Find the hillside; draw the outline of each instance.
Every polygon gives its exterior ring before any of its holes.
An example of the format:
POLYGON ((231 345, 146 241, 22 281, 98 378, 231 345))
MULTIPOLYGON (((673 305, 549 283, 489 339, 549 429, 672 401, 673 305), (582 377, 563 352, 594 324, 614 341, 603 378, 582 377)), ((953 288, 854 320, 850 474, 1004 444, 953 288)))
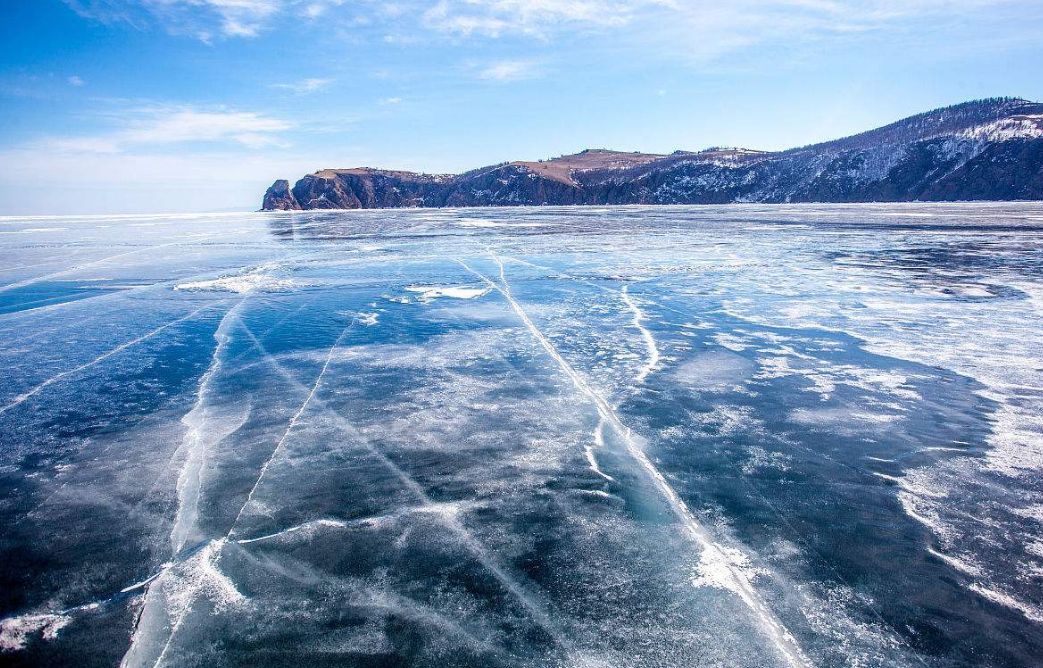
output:
POLYGON ((598 148, 543 161, 517 161, 482 168, 457 175, 432 175, 367 168, 325 169, 303 177, 291 188, 287 180, 276 181, 265 194, 261 208, 267 210, 471 206, 610 204, 683 204, 749 202, 855 202, 1043 199, 1043 104, 1015 98, 991 98, 934 110, 852 136, 779 152, 717 147, 696 152, 678 151, 668 155, 618 152, 598 148))

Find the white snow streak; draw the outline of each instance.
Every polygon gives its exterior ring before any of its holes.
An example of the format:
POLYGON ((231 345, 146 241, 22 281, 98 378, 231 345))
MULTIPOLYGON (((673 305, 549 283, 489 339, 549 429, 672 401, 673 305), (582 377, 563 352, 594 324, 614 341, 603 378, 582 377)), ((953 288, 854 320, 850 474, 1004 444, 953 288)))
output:
POLYGON ((629 294, 627 285, 624 285, 621 291, 621 297, 633 314, 633 326, 639 330, 645 342, 648 352, 648 360, 638 373, 635 379, 636 383, 640 385, 659 365, 661 357, 655 340, 651 333, 642 323, 647 317, 629 294))
MULTIPOLYGON (((310 394, 312 403, 321 414, 357 440, 368 452, 391 472, 416 498, 421 508, 430 509, 485 569, 489 571, 529 614, 533 621, 560 646, 568 650, 572 647, 572 643, 553 619, 542 602, 538 601, 525 585, 510 574, 495 559, 486 548, 460 520, 457 513, 447 509, 447 504, 434 502, 417 481, 376 447, 349 421, 326 405, 320 398, 310 394)), ((310 392, 266 350, 261 342, 244 326, 243 328, 270 365, 292 385, 302 392, 310 392)), ((245 543, 248 539, 237 542, 245 543)))
POLYGON ((71 622, 72 618, 63 614, 37 614, 6 618, 0 621, 0 651, 6 652, 19 650, 25 647, 28 636, 37 632, 41 632, 44 639, 52 640, 57 637, 60 630, 71 622))
POLYGON ((483 296, 489 292, 489 288, 477 288, 466 286, 447 286, 425 285, 417 285, 415 286, 407 286, 405 289, 410 292, 419 293, 419 301, 424 302, 428 302, 441 297, 445 297, 459 299, 471 299, 483 296))
POLYGON ((310 534, 320 529, 329 528, 344 528, 348 525, 342 521, 326 519, 320 519, 307 522, 276 532, 253 538, 236 540, 237 543, 242 545, 269 540, 298 533, 310 534))
POLYGON ((90 361, 71 369, 57 374, 39 384, 33 388, 19 395, 12 401, 0 408, 0 415, 21 404, 49 386, 69 376, 85 370, 121 352, 150 338, 175 325, 191 319, 203 311, 215 308, 221 304, 211 304, 199 308, 184 316, 171 321, 127 342, 123 343, 90 361))
POLYGON ((261 468, 258 476, 245 501, 228 531, 226 538, 231 537, 246 508, 250 505, 257 490, 271 464, 277 457, 296 425, 315 397, 320 387, 335 353, 344 339, 358 321, 356 317, 345 327, 329 349, 326 356, 322 367, 306 397, 290 421, 286 429, 270 455, 261 468))
POLYGON ((601 417, 594 431, 594 437, 593 444, 588 444, 585 448, 585 454, 591 470, 608 481, 614 481, 613 477, 603 471, 600 467, 594 453, 595 449, 600 449, 604 447, 604 436, 605 420, 601 417))
POLYGON ((69 275, 81 270, 97 266, 113 260, 151 250, 177 245, 182 242, 178 241, 141 248, 106 257, 80 265, 49 274, 19 281, 5 285, 0 286, 0 292, 3 292, 23 287, 45 281, 69 275))
MULTIPOLYGON (((170 537, 173 555, 177 556, 192 533, 198 514, 201 486, 208 445, 218 442, 239 427, 225 429, 223 434, 208 433, 204 429, 209 421, 207 400, 210 388, 223 365, 221 357, 231 338, 226 331, 237 317, 246 300, 242 299, 225 314, 214 333, 217 342, 208 369, 201 378, 193 407, 181 420, 188 428, 178 452, 187 451, 177 482, 178 506, 170 537)), ((141 642, 153 631, 141 620, 149 615, 152 605, 161 605, 163 594, 151 591, 154 585, 162 585, 167 574, 180 563, 175 561, 165 564, 158 573, 124 590, 145 589, 146 599, 126 653, 121 661, 121 668, 143 665, 144 658, 138 655, 148 649, 142 649, 141 642)), ((188 613, 190 606, 185 604, 173 625, 166 643, 153 665, 159 666, 169 648, 175 633, 188 613)), ((209 570, 195 579, 206 578, 210 571, 220 575, 214 562, 217 558, 211 542, 205 546, 203 559, 207 560, 209 570)), ((196 582, 196 588, 209 584, 196 582)))
POLYGON ((207 421, 207 395, 215 377, 222 367, 221 355, 231 339, 226 330, 235 319, 246 300, 241 300, 224 315, 213 336, 217 341, 209 367, 200 380, 195 403, 192 408, 180 421, 188 427, 179 450, 187 452, 176 486, 179 501, 176 517, 171 532, 172 549, 175 555, 184 547, 197 517, 202 471, 206 456, 207 440, 215 443, 225 436, 218 438, 204 431, 207 421))
POLYGON ((498 284, 460 260, 456 261, 503 296, 511 308, 551 358, 555 360, 577 389, 592 401, 601 417, 609 424, 622 440, 628 452, 649 476, 656 488, 664 498, 691 538, 701 549, 704 557, 711 556, 719 570, 719 578, 727 574, 731 588, 753 612, 765 632, 787 663, 792 666, 807 666, 811 663, 792 635, 762 600, 741 568, 742 564, 733 563, 726 550, 715 542, 706 530, 698 522, 687 506, 644 452, 636 436, 622 423, 614 410, 561 355, 513 296, 506 280, 503 263, 493 254, 493 259, 499 267, 501 280, 498 284))

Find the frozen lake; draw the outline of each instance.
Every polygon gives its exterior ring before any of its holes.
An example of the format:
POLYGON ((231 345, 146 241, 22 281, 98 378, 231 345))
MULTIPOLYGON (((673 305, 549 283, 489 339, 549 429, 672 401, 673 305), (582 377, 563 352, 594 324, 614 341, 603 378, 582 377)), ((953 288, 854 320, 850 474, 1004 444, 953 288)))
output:
POLYGON ((1043 204, 474 209, 0 219, 0 663, 13 666, 743 666, 1039 666, 1043 655, 1043 204))

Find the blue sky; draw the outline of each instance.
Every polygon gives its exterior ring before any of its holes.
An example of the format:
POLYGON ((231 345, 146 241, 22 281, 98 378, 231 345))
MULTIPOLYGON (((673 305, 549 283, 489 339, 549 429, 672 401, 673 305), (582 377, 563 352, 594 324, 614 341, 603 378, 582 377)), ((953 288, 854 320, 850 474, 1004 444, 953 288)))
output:
POLYGON ((858 132, 932 107, 1001 94, 1043 100, 1043 3, 1027 0, 734 0, 727 2, 672 0, 406 0, 11 0, 0 25, 0 215, 255 209, 269 182, 328 167, 374 166, 451 173, 510 159, 537 159, 594 147, 661 152, 718 145, 779 149, 858 132))

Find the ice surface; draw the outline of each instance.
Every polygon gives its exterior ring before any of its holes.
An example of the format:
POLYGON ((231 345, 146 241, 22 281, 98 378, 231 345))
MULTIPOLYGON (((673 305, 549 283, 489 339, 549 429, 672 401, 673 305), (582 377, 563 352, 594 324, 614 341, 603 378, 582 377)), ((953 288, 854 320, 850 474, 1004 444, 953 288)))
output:
POLYGON ((31 665, 179 666, 184 665, 645 666, 1036 666, 1043 645, 1043 208, 1033 204, 897 205, 888 204, 382 211, 0 219, 0 357, 6 376, 0 387, 0 658, 31 665))

